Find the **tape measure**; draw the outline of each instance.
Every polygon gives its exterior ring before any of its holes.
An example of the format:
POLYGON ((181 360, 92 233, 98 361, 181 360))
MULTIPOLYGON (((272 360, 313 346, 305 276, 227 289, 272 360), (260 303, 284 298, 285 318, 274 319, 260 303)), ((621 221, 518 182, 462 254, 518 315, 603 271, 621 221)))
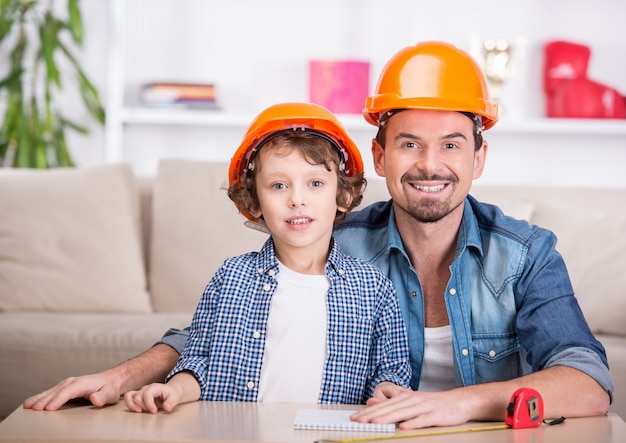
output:
POLYGON ((539 426, 543 420, 543 401, 541 396, 536 390, 529 388, 520 388, 514 392, 507 409, 505 423, 513 428, 526 428, 539 426))
POLYGON ((422 431, 414 433, 372 436, 341 439, 326 439, 318 440, 314 443, 352 443, 381 440, 406 438, 471 432, 496 430, 513 428, 514 429, 536 427, 540 426, 543 420, 543 400, 540 394, 536 390, 529 388, 520 388, 514 392, 508 405, 506 411, 505 424, 483 426, 458 429, 446 429, 427 431, 422 431))

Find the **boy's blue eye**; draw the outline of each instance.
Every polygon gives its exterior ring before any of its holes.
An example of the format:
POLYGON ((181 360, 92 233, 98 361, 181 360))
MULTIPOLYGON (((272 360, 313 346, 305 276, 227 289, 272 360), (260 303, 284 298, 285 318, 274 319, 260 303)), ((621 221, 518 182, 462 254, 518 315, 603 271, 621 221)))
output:
POLYGON ((311 183, 311 186, 315 187, 319 187, 323 185, 322 181, 316 180, 311 183))
POLYGON ((285 188, 285 185, 282 183, 276 183, 272 185, 273 188, 277 190, 281 190, 285 188))

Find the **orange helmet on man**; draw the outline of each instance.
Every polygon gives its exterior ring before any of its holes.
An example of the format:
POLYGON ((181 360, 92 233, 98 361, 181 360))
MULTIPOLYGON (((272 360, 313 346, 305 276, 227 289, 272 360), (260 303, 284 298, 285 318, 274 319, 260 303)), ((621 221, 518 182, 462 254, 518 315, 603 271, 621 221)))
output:
POLYGON ((371 124, 378 126, 380 117, 384 112, 403 109, 421 109, 464 112, 480 116, 483 129, 490 129, 498 120, 498 106, 491 101, 487 83, 481 68, 470 55, 450 44, 442 42, 428 41, 402 49, 389 60, 383 69, 378 81, 374 95, 367 97, 363 111, 364 118, 371 124))

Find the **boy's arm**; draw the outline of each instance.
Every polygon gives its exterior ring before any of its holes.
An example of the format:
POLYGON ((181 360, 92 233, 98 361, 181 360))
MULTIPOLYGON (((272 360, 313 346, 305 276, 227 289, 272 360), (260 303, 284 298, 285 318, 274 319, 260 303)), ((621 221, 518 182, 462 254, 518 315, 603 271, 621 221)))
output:
POLYGON ((387 381, 383 381, 377 385, 372 396, 372 398, 379 400, 383 400, 394 397, 398 395, 403 392, 410 391, 412 389, 399 386, 391 382, 387 381))
POLYGON ((179 356, 178 352, 170 346, 165 344, 157 344, 141 354, 114 367, 95 374, 66 378, 53 387, 25 400, 23 404, 24 408, 36 410, 56 410, 70 400, 76 398, 82 398, 87 399, 96 406, 102 406, 115 403, 119 400, 121 395, 130 390, 137 389, 146 384, 154 382, 163 382, 166 376, 175 365, 179 356))

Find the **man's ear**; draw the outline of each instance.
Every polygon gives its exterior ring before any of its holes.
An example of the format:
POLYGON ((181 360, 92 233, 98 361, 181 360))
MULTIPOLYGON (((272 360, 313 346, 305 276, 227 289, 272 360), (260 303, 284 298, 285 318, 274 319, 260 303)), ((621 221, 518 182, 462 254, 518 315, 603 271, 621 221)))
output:
POLYGON ((374 168, 376 173, 381 177, 385 177, 384 166, 384 148, 379 144, 375 138, 372 141, 371 151, 372 153, 374 168))
POLYGON ((474 166, 473 179, 477 179, 481 177, 484 170, 485 163, 488 150, 488 144, 486 140, 483 140, 483 143, 479 150, 475 151, 474 156, 474 166))

